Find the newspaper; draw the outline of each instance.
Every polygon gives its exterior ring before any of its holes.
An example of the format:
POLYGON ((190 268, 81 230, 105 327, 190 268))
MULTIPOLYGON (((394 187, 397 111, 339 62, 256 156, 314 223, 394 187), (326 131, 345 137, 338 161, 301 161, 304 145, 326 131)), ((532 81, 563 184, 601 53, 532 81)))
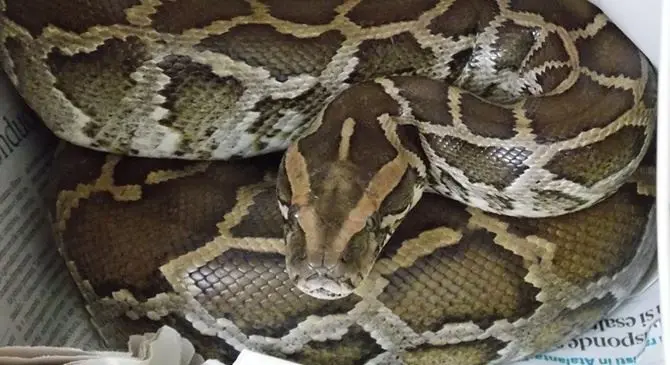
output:
MULTIPOLYGON (((85 306, 53 242, 48 216, 48 203, 43 197, 51 188, 49 176, 51 158, 56 145, 56 139, 38 120, 22 101, 5 75, 0 72, 0 330, 0 364, 67 364, 90 365, 110 364, 121 365, 141 364, 148 365, 223 365, 215 359, 204 359, 195 352, 191 343, 170 327, 164 327, 154 334, 138 334, 129 339, 127 352, 110 352, 105 350, 89 319, 85 306)), ((510 365, 547 365, 551 364, 664 365, 658 274, 654 266, 633 296, 608 317, 600 321, 587 333, 558 346, 554 350, 510 365)), ((661 0, 628 1, 624 0, 593 0, 645 51, 656 66, 660 64, 659 56, 661 0), (633 14, 638 17, 634 24, 630 21, 633 14)), ((232 365, 288 365, 293 363, 245 350, 232 365)))
POLYGON ((647 286, 629 299, 607 318, 601 320, 589 331, 557 347, 557 349, 548 353, 537 355, 527 360, 514 363, 514 365, 546 365, 553 364, 606 365, 661 365, 665 364, 663 351, 660 316, 659 293, 658 281, 654 279, 652 285, 647 286))
POLYGON ((53 241, 46 203, 43 198, 47 190, 51 188, 48 171, 56 140, 24 104, 3 72, 0 76, 0 307, 0 325, 4 330, 0 337, 0 344, 7 345, 21 344, 94 347, 99 345, 98 340, 94 335, 80 296, 53 241))

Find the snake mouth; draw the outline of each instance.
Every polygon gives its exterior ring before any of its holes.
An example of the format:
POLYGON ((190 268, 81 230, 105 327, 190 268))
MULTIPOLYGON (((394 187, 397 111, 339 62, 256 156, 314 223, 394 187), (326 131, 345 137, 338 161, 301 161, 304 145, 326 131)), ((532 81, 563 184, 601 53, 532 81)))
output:
POLYGON ((303 292, 317 299, 332 300, 343 298, 349 295, 353 292, 355 287, 351 279, 343 278, 332 278, 324 275, 314 274, 306 278, 298 278, 296 285, 303 292))

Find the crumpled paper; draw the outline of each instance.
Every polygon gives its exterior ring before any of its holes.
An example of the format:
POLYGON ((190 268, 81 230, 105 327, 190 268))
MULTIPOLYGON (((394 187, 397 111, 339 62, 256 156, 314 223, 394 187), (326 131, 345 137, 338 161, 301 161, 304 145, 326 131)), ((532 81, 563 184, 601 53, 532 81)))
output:
POLYGON ((86 351, 74 348, 36 346, 18 346, 0 347, 0 365, 140 365, 227 365, 215 360, 209 360, 205 361, 203 357, 195 352, 193 345, 175 330, 165 325, 155 333, 149 333, 142 335, 134 335, 130 337, 128 342, 129 352, 86 351))

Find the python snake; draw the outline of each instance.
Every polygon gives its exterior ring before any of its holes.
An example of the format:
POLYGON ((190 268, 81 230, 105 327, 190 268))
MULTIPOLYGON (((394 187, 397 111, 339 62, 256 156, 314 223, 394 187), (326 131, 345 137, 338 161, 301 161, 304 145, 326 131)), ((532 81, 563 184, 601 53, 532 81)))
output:
POLYGON ((656 74, 644 55, 596 7, 585 1, 345 0, 291 1, 135 0, 0 0, 0 61, 22 96, 56 135, 69 142, 57 156, 58 193, 53 202, 53 221, 59 246, 103 336, 114 346, 123 346, 128 335, 171 324, 192 340, 203 353, 229 362, 245 347, 308 364, 474 364, 503 363, 543 351, 583 331, 621 302, 633 289, 653 259, 654 154, 652 148, 656 101, 656 74))

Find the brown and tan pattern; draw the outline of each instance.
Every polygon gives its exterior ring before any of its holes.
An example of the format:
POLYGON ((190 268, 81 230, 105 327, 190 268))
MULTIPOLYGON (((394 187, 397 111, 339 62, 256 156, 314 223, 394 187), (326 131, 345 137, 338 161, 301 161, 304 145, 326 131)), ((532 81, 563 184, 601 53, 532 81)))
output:
POLYGON ((344 364, 502 364, 547 349, 587 329, 630 293, 654 258, 654 197, 637 192, 650 181, 651 166, 643 165, 640 170, 648 171, 596 206, 559 217, 536 219, 514 218, 488 214, 432 193, 424 194, 382 250, 370 274, 351 295, 335 300, 314 299, 297 288, 287 273, 280 210, 276 203, 277 155, 233 162, 193 162, 113 156, 69 145, 62 150, 54 165, 62 174, 53 215, 60 249, 88 299, 94 322, 112 347, 124 347, 128 333, 154 330, 161 322, 175 327, 195 343, 200 352, 231 362, 240 350, 248 348, 311 365, 344 364))
POLYGON ((336 357, 358 364, 445 363, 474 364, 502 362, 538 352, 583 328, 626 296, 642 272, 631 265, 650 262, 648 224, 653 221, 653 157, 641 163, 653 140, 657 75, 647 59, 607 17, 586 0, 542 2, 526 0, 318 0, 314 1, 236 0, 122 0, 94 1, 0 0, 0 63, 31 107, 59 137, 90 150, 67 147, 58 161, 64 175, 54 209, 55 227, 65 256, 101 327, 108 334, 154 327, 146 319, 172 324, 196 339, 202 350, 227 360, 248 347, 307 363, 330 363, 336 357), (129 325, 121 314, 139 321, 129 325))

